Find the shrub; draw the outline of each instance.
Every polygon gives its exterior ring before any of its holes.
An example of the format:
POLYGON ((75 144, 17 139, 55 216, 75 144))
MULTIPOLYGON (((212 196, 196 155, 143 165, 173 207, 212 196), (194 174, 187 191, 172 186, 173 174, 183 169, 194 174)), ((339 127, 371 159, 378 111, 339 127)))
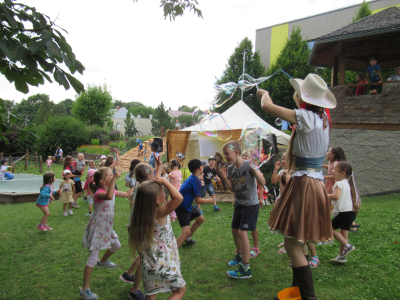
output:
POLYGON ((91 139, 91 145, 98 145, 96 146, 100 145, 100 140, 98 139, 91 139))
POLYGON ((121 149, 125 148, 125 142, 121 141, 117 143, 113 142, 115 143, 111 143, 110 142, 109 147, 115 147, 121 149))
POLYGON ((128 150, 129 150, 138 146, 138 143, 136 142, 136 138, 132 138, 128 140, 125 144, 125 149, 128 150))
POLYGON ((82 145, 78 147, 77 147, 76 151, 78 152, 87 153, 102 154, 106 155, 110 154, 110 150, 108 146, 89 145, 82 145))
POLYGON ((121 131, 115 130, 109 132, 110 140, 114 141, 116 140, 120 140, 121 135, 120 132, 121 131))
POLYGON ((90 141, 92 139, 100 139, 98 140, 104 139, 107 135, 107 130, 104 128, 100 127, 96 125, 89 125, 88 127, 87 125, 88 135, 88 139, 86 140, 90 141))

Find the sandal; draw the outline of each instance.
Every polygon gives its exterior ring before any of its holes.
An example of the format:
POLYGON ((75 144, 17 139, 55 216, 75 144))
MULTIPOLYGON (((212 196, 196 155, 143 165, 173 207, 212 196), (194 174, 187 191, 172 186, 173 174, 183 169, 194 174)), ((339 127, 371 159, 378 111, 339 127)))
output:
POLYGON ((280 243, 278 246, 280 249, 280 247, 284 247, 284 243, 280 243))
POLYGON ((260 253, 260 252, 259 248, 253 247, 251 252, 250 253, 250 258, 256 258, 260 253))
POLYGON ((309 264, 310 268, 315 269, 313 268, 317 268, 320 262, 318 258, 318 256, 314 256, 316 257, 311 257, 309 264))
POLYGON ((286 247, 281 247, 283 248, 279 249, 277 253, 280 254, 286 254, 287 252, 285 248, 286 247))
POLYGON ((288 264, 291 268, 292 266, 292 262, 290 261, 289 260, 288 264))

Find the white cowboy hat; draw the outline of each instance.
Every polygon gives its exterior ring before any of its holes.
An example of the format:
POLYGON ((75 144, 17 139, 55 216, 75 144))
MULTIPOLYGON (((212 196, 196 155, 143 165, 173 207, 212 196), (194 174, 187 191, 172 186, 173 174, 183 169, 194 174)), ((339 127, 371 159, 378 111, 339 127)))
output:
POLYGON ((319 76, 315 74, 308 74, 304 80, 296 78, 294 79, 289 79, 290 83, 292 84, 296 91, 304 102, 320 107, 327 108, 335 108, 337 104, 335 96, 332 93, 328 88, 326 82, 319 76))

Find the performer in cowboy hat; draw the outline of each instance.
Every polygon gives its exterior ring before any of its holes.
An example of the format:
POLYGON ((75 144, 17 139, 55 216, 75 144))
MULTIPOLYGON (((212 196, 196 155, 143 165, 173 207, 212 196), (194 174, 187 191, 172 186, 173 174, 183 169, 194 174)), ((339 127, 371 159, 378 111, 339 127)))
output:
POLYGON ((289 79, 295 90, 294 98, 299 106, 305 101, 305 109, 288 109, 274 104, 267 91, 259 89, 256 96, 261 99, 261 105, 263 110, 277 117, 297 125, 291 139, 286 157, 286 165, 288 169, 293 171, 285 189, 274 209, 268 222, 271 231, 283 235, 286 250, 291 260, 293 271, 293 281, 292 286, 298 286, 303 300, 317 299, 315 295, 311 270, 308 263, 306 242, 317 245, 333 243, 330 203, 323 183, 322 162, 329 145, 330 125, 325 113, 325 108, 336 108, 336 100, 334 96, 329 90, 324 80, 316 74, 310 74, 304 79, 289 79))

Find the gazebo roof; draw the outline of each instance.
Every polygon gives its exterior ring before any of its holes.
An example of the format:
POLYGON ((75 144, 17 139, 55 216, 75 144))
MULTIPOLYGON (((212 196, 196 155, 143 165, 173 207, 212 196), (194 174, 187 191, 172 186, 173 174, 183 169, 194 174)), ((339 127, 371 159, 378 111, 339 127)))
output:
POLYGON ((345 48, 346 50, 346 69, 363 70, 368 66, 368 59, 372 56, 376 57, 382 69, 391 68, 400 63, 400 8, 396 7, 391 7, 375 14, 364 18, 357 21, 344 27, 322 36, 315 40, 308 62, 309 65, 313 65, 331 67, 333 59, 336 56, 345 48))

